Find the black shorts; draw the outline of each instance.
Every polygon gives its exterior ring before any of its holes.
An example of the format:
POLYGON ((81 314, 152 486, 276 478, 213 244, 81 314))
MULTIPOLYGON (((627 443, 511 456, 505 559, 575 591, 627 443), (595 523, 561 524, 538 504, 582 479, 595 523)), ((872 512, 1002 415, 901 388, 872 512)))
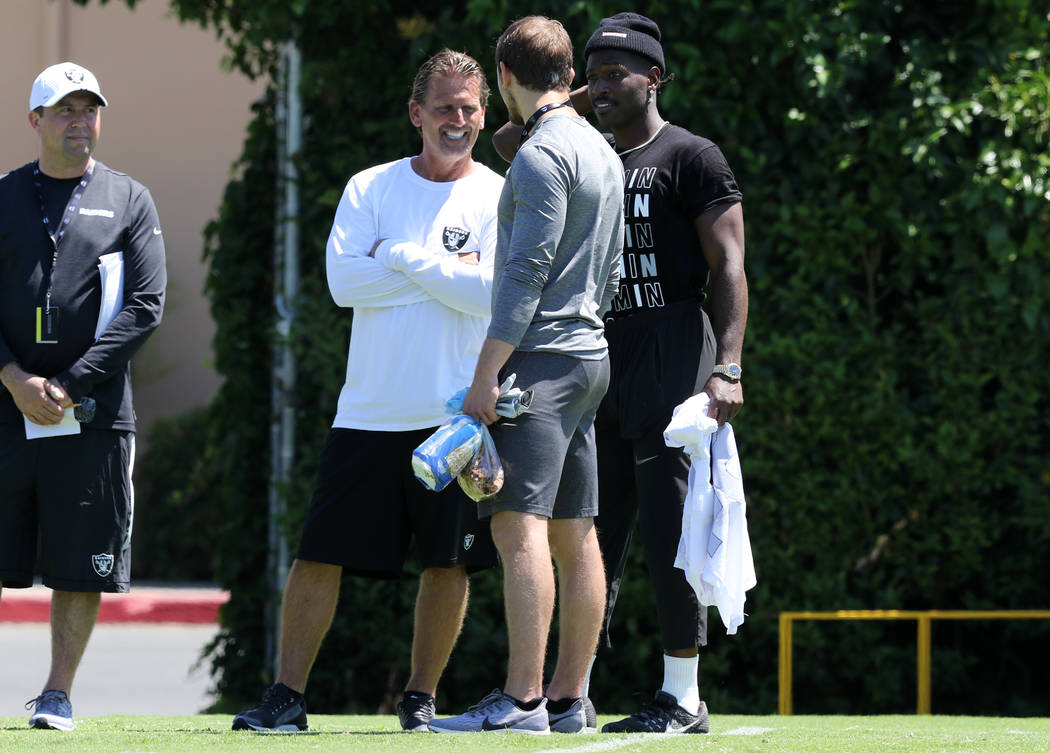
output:
POLYGON ((595 420, 598 466, 600 510, 596 526, 608 583, 606 612, 603 627, 604 645, 611 645, 609 630, 636 523, 640 521, 640 534, 648 572, 649 586, 655 598, 663 649, 684 649, 707 645, 707 608, 701 607, 682 570, 673 566, 680 538, 683 508, 688 489, 689 459, 682 449, 667 447, 662 436, 676 405, 702 390, 711 374, 715 356, 715 342, 707 316, 695 302, 673 304, 659 311, 616 320, 607 324, 612 370, 611 386, 595 420))
POLYGON ((31 587, 38 558, 44 585, 57 590, 77 592, 128 592, 130 583, 130 548, 134 501, 131 475, 134 458, 134 433, 129 431, 84 429, 76 435, 26 440, 22 424, 0 428, 0 581, 6 587, 31 587))
POLYGON ((320 459, 316 486, 299 545, 297 558, 342 566, 348 573, 376 577, 398 577, 403 571, 411 550, 420 569, 466 566, 472 572, 499 564, 487 520, 478 521, 476 503, 466 496, 455 481, 439 493, 427 490, 414 476, 411 465, 412 451, 432 434, 435 428, 396 432, 385 432, 335 428, 330 432, 320 459))

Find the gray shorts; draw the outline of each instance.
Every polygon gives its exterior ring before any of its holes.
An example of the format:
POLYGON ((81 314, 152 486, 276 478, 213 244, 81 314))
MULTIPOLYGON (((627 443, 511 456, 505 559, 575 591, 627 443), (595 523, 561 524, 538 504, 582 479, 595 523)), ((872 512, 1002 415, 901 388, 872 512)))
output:
POLYGON ((500 382, 512 373, 517 374, 515 387, 534 390, 530 410, 515 419, 502 418, 489 427, 504 469, 504 485, 499 493, 478 503, 478 515, 483 518, 505 510, 537 514, 553 519, 588 518, 598 514, 597 467, 593 424, 596 410, 609 384, 609 362, 607 357, 597 360, 584 360, 561 354, 535 351, 515 351, 501 371, 500 382))

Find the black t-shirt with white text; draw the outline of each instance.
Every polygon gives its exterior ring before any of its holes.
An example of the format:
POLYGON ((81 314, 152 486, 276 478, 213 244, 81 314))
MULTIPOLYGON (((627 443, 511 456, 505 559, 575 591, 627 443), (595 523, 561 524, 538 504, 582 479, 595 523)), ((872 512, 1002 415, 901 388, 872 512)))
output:
POLYGON ((616 318, 661 308, 676 302, 688 300, 701 301, 709 270, 701 249, 694 220, 712 207, 741 202, 742 195, 724 155, 714 142, 668 123, 649 141, 639 147, 619 152, 625 171, 625 193, 624 202, 625 232, 619 293, 605 318, 616 318))

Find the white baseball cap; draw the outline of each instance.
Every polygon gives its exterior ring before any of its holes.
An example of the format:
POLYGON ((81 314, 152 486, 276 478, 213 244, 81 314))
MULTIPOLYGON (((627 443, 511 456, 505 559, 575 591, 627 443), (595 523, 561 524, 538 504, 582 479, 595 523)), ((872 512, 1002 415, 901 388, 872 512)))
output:
POLYGON ((49 67, 39 74, 33 84, 29 101, 29 109, 34 110, 39 107, 52 107, 68 94, 80 91, 89 92, 97 96, 103 106, 109 104, 101 92, 97 79, 89 70, 71 62, 63 62, 49 67))

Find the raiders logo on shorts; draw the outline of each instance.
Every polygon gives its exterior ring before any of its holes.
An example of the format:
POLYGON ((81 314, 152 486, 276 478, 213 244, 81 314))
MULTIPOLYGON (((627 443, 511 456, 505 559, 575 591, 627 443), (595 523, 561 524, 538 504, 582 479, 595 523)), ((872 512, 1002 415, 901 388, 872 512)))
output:
POLYGON ((461 228, 445 226, 443 234, 443 246, 450 252, 454 253, 460 251, 469 237, 470 231, 461 228))
POLYGON ((114 561, 114 555, 101 553, 96 554, 91 557, 93 567, 96 573, 101 577, 106 577, 112 572, 114 561))

